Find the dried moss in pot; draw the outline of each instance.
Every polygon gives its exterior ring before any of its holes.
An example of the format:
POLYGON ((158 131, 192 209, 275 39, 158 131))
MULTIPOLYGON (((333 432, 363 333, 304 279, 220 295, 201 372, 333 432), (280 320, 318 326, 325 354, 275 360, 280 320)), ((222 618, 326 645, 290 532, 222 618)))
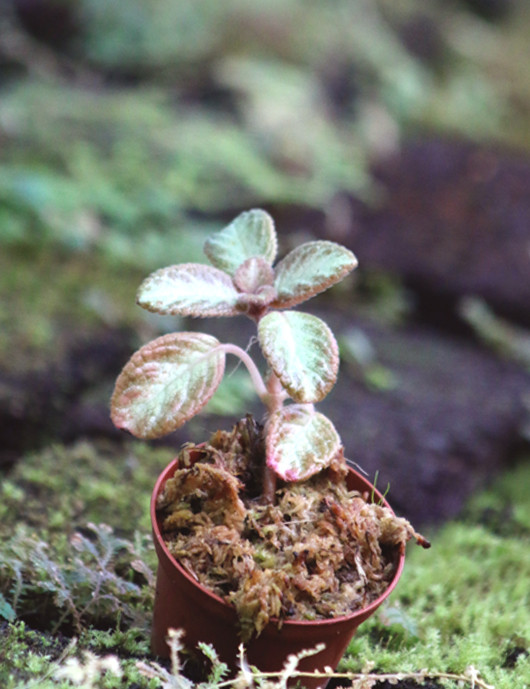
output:
POLYGON ((167 482, 158 500, 164 538, 171 554, 203 585, 236 608, 240 622, 242 640, 247 641, 262 630, 271 618, 305 620, 334 618, 366 607, 383 593, 394 576, 398 553, 412 537, 422 540, 406 520, 396 517, 387 507, 368 502, 370 497, 348 489, 345 480, 347 465, 341 449, 328 467, 304 482, 278 484, 275 504, 263 504, 259 484, 260 453, 264 452, 263 429, 248 416, 229 432, 217 432, 204 446, 186 445, 179 454, 179 468, 167 482))

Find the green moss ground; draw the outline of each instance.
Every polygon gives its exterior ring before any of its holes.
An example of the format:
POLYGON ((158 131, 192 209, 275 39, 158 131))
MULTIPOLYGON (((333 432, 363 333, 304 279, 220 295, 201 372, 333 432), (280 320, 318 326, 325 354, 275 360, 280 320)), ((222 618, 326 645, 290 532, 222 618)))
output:
POLYGON ((36 251, 7 247, 0 252, 0 367, 12 373, 38 369, 60 360, 70 340, 84 330, 104 325, 122 327, 142 321, 142 311, 134 304, 134 293, 144 274, 132 269, 120 269, 118 279, 115 271, 97 255, 81 254, 40 247, 36 251))
POLYGON ((404 575, 388 606, 379 616, 368 622, 352 643, 343 665, 349 669, 361 669, 362 659, 373 658, 377 668, 388 672, 416 670, 420 668, 461 673, 471 664, 480 671, 485 680, 499 689, 524 688, 530 681, 530 507, 527 490, 530 480, 530 467, 527 462, 501 479, 489 490, 473 499, 460 520, 448 524, 432 536, 433 548, 426 552, 409 549, 404 575))
MULTIPOLYGON (((148 501, 155 477, 171 457, 171 451, 149 449, 145 444, 133 442, 121 448, 110 444, 79 443, 71 447, 55 446, 25 457, 2 483, 0 503, 0 614, 3 619, 0 641, 0 685, 6 689, 72 687, 71 680, 54 679, 55 674, 71 657, 84 658, 83 651, 94 653, 93 664, 110 654, 118 657, 125 675, 120 679, 109 674, 94 687, 155 687, 158 680, 140 677, 134 662, 149 659, 149 624, 155 561, 149 535, 148 501)), ((359 630, 341 664, 344 670, 359 671, 369 663, 379 672, 411 672, 426 668, 431 671, 461 673, 470 665, 478 669, 485 681, 500 689, 524 688, 530 676, 530 618, 528 614, 530 570, 530 509, 525 488, 530 483, 530 465, 525 462, 473 499, 460 519, 431 534, 433 547, 429 552, 410 547, 404 574, 387 607, 359 630)))

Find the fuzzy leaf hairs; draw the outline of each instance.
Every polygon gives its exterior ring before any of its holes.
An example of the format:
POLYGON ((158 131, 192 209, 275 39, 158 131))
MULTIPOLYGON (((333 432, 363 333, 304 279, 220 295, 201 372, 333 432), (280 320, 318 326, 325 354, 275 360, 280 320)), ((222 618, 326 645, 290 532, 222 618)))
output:
POLYGON ((232 343, 222 343, 206 333, 184 332, 165 335, 145 345, 131 357, 118 378, 111 402, 111 416, 115 425, 143 438, 160 437, 175 430, 202 410, 216 390, 224 375, 226 354, 235 354, 246 365, 258 395, 269 413, 266 428, 266 466, 277 476, 288 481, 304 480, 329 465, 341 445, 340 438, 331 421, 315 410, 313 405, 327 395, 336 381, 339 359, 335 337, 323 319, 291 309, 339 282, 358 265, 354 254, 343 246, 329 241, 311 241, 298 246, 274 267, 278 242, 273 220, 264 210, 254 209, 240 214, 232 223, 206 241, 204 251, 211 265, 188 263, 170 266, 154 272, 139 287, 137 303, 147 310, 162 314, 201 317, 246 315, 256 323, 258 341, 269 369, 264 379, 248 353, 232 343))
POLYGON ((225 366, 225 353, 218 347, 219 343, 215 337, 202 333, 182 332, 165 335, 144 346, 131 357, 118 378, 112 400, 112 419, 116 426, 127 430, 137 437, 152 438, 163 436, 175 430, 199 412, 207 403, 222 380, 225 366))

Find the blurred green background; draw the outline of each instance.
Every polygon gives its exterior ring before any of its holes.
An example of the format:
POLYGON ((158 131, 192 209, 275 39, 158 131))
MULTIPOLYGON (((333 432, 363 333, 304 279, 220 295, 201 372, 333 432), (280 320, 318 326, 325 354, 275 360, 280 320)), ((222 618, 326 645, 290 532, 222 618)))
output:
POLYGON ((110 3, 105 0, 14 0, 3 4, 0 37, 1 80, 0 87, 0 226, 3 247, 53 245, 67 251, 89 251, 123 265, 158 266, 176 236, 192 256, 200 245, 199 235, 217 215, 252 205, 295 203, 324 209, 343 189, 370 198, 370 163, 395 149, 410 132, 427 131, 505 143, 525 149, 529 146, 530 70, 530 8, 526 2, 482 2, 482 16, 470 10, 480 2, 425 0, 272 0, 268 2, 229 0, 223 2, 146 0, 110 3))
POLYGON ((15 342, 21 367, 28 359, 54 349, 63 324, 73 318, 120 326, 143 318, 131 304, 131 291, 147 271, 173 261, 200 260, 203 237, 242 209, 254 206, 316 208, 325 213, 344 190, 374 204, 379 194, 370 172, 374 162, 398 149, 412 132, 500 143, 524 151, 530 146, 530 6, 523 0, 284 0, 256 1, 146 0, 7 0, 0 8, 0 331, 0 358, 15 342))

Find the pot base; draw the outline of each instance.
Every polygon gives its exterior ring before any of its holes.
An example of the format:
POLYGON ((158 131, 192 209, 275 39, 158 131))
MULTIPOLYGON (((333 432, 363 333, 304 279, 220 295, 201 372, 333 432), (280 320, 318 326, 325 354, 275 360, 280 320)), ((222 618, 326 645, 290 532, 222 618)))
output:
MULTIPOLYGON (((154 489, 151 504, 151 513, 155 546, 159 560, 153 618, 151 647, 154 654, 163 657, 169 657, 169 648, 166 642, 167 630, 172 628, 185 630, 184 642, 189 649, 195 649, 200 641, 210 643, 216 650, 220 659, 232 669, 237 671, 239 654, 238 619, 235 609, 196 581, 191 573, 175 560, 164 543, 156 510, 156 499, 166 481, 179 466, 175 459, 160 476, 154 489)), ((336 668, 359 625, 371 616, 396 586, 404 565, 404 554, 400 554, 393 578, 384 593, 366 608, 341 617, 311 621, 285 621, 279 630, 276 621, 272 620, 265 627, 259 637, 252 639, 246 646, 246 655, 248 662, 264 671, 276 672, 282 669, 288 656, 314 647, 321 642, 326 647, 318 653, 302 659, 299 666, 300 671, 324 671, 325 667, 336 668)), ((347 480, 348 489, 370 494, 376 500, 388 505, 381 494, 363 477, 353 469, 349 469, 347 480)), ((304 685, 309 689, 325 686, 326 680, 315 679, 304 680, 304 685)))

